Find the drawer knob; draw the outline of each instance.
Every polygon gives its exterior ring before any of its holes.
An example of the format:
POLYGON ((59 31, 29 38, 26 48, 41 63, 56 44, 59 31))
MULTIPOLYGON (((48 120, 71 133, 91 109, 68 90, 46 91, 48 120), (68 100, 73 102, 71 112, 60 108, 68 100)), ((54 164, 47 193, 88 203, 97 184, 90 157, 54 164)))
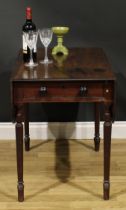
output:
POLYGON ((87 87, 85 86, 81 86, 80 89, 80 95, 83 96, 87 93, 87 87))
POLYGON ((40 94, 41 96, 45 96, 47 93, 47 87, 45 86, 41 86, 40 89, 40 94))

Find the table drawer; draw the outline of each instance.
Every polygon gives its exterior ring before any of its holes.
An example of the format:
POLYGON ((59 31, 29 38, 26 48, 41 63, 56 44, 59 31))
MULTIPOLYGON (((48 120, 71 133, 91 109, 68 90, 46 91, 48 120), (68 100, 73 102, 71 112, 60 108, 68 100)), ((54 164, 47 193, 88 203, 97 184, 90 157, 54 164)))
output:
POLYGON ((65 83, 67 82, 63 83, 64 82, 60 83, 26 83, 28 84, 22 83, 18 84, 20 83, 15 84, 14 92, 14 96, 15 100, 19 101, 25 101, 23 102, 30 101, 32 102, 37 101, 56 101, 60 100, 67 101, 80 101, 87 98, 91 98, 93 101, 93 98, 104 97, 111 97, 111 93, 112 93, 110 85, 104 85, 104 83, 96 82, 87 82, 65 83))

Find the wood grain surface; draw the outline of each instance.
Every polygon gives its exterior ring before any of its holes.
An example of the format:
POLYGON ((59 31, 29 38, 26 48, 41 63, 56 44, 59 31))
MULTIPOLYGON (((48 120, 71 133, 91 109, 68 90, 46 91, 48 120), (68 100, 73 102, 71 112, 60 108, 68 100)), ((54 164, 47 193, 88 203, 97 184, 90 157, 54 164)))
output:
POLYGON ((94 150, 93 140, 67 140, 61 139, 59 140, 50 140, 46 141, 36 140, 31 140, 31 148, 30 152, 24 152, 24 169, 25 191, 25 199, 23 203, 19 203, 17 200, 17 190, 16 186, 17 182, 16 161, 15 141, 0 141, 0 210, 41 210, 62 210, 66 209, 73 210, 102 210, 100 209, 109 210, 124 210, 126 207, 126 156, 125 158, 126 150, 126 140, 112 140, 111 171, 111 183, 110 200, 107 201, 103 200, 102 194, 103 170, 103 144, 102 140, 100 150, 97 154, 94 150))

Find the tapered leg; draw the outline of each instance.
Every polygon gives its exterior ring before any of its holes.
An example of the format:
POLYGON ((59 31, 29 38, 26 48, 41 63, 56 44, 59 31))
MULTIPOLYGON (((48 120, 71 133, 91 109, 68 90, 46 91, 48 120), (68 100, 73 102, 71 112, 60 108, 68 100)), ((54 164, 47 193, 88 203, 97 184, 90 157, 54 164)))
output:
POLYGON ((100 141, 99 126, 100 128, 100 104, 99 103, 95 103, 95 111, 94 109, 95 117, 95 135, 94 139, 95 151, 99 151, 100 141))
POLYGON ((110 108, 112 107, 109 105, 105 105, 105 114, 104 131, 104 181, 103 185, 104 189, 104 199, 107 200, 109 199, 110 183, 109 177, 110 175, 110 160, 111 144, 111 131, 112 125, 111 112, 110 108))
POLYGON ((22 106, 18 106, 17 108, 16 123, 16 127, 15 125, 16 131, 16 144, 17 160, 17 165, 18 181, 18 201, 22 202, 24 199, 24 191, 23 174, 23 132, 22 115, 22 106))
POLYGON ((25 143, 25 151, 29 151, 30 147, 30 143, 29 128, 29 112, 28 108, 29 110, 28 104, 25 104, 24 109, 24 129, 25 135, 24 139, 25 143))

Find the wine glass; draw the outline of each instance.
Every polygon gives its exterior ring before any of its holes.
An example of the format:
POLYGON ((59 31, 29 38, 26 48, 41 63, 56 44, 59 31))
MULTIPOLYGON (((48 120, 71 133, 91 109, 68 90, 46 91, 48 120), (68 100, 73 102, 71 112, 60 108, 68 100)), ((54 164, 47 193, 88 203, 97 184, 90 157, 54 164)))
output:
POLYGON ((29 63, 26 63, 25 66, 32 67, 34 67, 38 65, 38 63, 36 63, 33 61, 32 52, 34 48, 34 46, 36 46, 38 35, 38 31, 31 31, 27 32, 23 32, 25 40, 30 50, 30 59, 29 63))
POLYGON ((40 63, 52 63, 52 60, 49 60, 47 54, 47 50, 48 46, 50 43, 52 39, 53 32, 51 28, 43 28, 45 29, 40 29, 39 32, 40 39, 43 44, 45 48, 45 56, 44 60, 40 61, 40 63))

